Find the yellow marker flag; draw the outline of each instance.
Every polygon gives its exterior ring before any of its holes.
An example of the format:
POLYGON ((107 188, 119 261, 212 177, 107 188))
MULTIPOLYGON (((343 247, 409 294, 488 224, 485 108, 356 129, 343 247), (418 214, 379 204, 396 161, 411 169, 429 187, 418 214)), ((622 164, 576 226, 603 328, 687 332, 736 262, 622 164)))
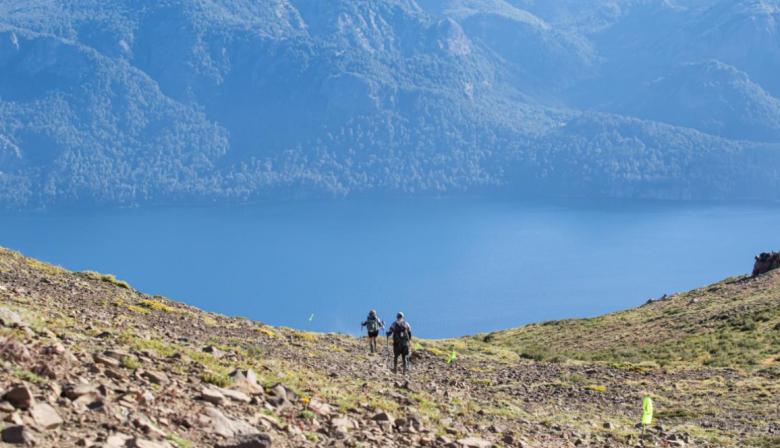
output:
POLYGON ((644 396, 642 405, 643 407, 643 412, 641 420, 641 424, 644 426, 648 426, 652 423, 653 413, 653 400, 648 396, 644 396))
POLYGON ((451 364, 453 362, 457 359, 457 354, 454 349, 449 356, 449 357, 447 360, 447 364, 451 364))

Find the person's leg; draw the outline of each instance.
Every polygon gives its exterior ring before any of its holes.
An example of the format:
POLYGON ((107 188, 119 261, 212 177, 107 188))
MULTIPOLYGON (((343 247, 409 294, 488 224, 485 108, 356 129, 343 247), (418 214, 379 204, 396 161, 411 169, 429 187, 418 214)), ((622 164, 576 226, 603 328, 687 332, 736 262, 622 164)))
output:
POLYGON ((372 336, 374 337, 370 337, 370 345, 371 353, 376 353, 376 336, 372 336))

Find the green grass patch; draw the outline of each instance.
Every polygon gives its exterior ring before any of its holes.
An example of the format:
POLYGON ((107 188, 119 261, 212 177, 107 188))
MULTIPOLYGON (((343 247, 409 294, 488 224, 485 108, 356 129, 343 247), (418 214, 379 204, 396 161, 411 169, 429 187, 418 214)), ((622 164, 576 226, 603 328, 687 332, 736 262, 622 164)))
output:
POLYGON ((114 275, 110 274, 103 274, 92 271, 85 271, 80 274, 91 279, 100 281, 105 282, 124 289, 132 290, 131 286, 127 282, 117 279, 114 275))
POLYGON ((189 441, 175 434, 170 433, 164 438, 178 448, 191 448, 195 446, 189 441))
POLYGON ((170 314, 178 311, 176 308, 169 306, 164 303, 160 301, 148 299, 144 299, 139 302, 139 306, 149 310, 161 312, 170 314))
POLYGON ((300 412, 298 416, 302 419, 307 420, 312 420, 316 417, 315 413, 307 409, 305 409, 300 412))
POLYGON ((207 371, 200 375, 200 378, 203 382, 224 388, 230 385, 233 382, 227 374, 209 371, 207 371))
POLYGON ((140 363, 139 362, 135 357, 131 356, 123 356, 120 361, 120 365, 124 368, 131 370, 134 370, 139 368, 140 367, 140 363))
POLYGON ((129 311, 140 314, 149 314, 152 312, 148 309, 133 305, 128 305, 127 308, 129 311))
POLYGON ((49 381, 47 379, 36 374, 28 370, 19 368, 14 366, 15 367, 11 367, 11 373, 17 378, 24 381, 41 385, 46 383, 49 381))
POLYGON ((167 357, 182 351, 181 347, 175 344, 166 342, 158 339, 152 338, 147 339, 137 337, 130 333, 121 333, 118 340, 136 350, 151 350, 163 357, 167 357))

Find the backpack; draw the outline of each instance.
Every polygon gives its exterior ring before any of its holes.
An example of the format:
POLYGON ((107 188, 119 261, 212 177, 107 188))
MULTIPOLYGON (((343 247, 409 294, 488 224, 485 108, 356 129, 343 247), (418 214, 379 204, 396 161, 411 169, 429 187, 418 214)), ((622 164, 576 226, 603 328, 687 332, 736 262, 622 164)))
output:
POLYGON ((379 329, 378 319, 375 317, 369 316, 366 322, 366 326, 368 331, 371 332, 377 332, 379 329))
POLYGON ((394 342, 399 344, 403 346, 407 346, 409 342, 410 337, 409 328, 406 323, 400 325, 396 323, 396 331, 393 332, 394 342))

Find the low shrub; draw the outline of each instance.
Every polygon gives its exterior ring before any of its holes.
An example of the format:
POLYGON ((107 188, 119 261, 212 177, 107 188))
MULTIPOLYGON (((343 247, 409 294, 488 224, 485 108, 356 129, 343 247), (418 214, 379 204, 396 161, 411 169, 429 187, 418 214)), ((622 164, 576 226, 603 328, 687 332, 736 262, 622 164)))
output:
POLYGON ((232 382, 228 375, 207 371, 202 374, 200 378, 203 382, 217 386, 223 388, 229 386, 232 382))

